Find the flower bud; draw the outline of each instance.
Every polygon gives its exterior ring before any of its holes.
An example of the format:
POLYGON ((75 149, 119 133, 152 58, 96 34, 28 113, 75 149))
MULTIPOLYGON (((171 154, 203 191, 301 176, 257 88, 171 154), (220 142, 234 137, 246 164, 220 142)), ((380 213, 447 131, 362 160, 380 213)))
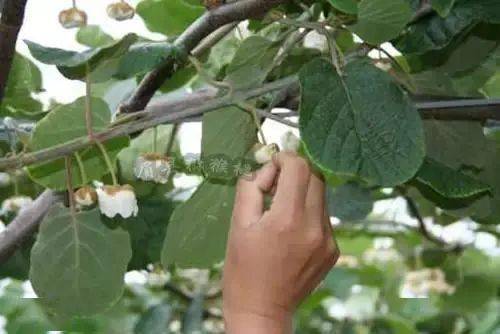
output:
POLYGON ((59 15, 59 21, 64 28, 68 29, 81 27, 87 25, 87 16, 85 12, 74 7, 67 10, 61 11, 59 15))
POLYGON ((134 175, 139 179, 146 181, 151 181, 162 184, 166 184, 167 183, 172 170, 172 159, 162 155, 155 153, 146 153, 139 156, 136 160, 134 168, 134 175))
POLYGON ((121 1, 119 2, 110 4, 107 8, 107 13, 109 17, 118 21, 122 21, 126 20, 131 19, 134 17, 135 13, 135 9, 125 1, 121 1))
POLYGON ((128 218, 132 216, 137 216, 138 210, 137 200, 133 188, 129 185, 115 185, 113 186, 105 185, 101 188, 97 188, 96 190, 98 197, 99 206, 101 213, 110 218, 120 215, 124 218, 128 218))
POLYGON ((264 145, 261 144, 257 146, 256 150, 254 152, 254 157, 257 163, 262 164, 264 164, 272 160, 273 155, 279 152, 279 148, 277 144, 273 143, 274 144, 264 145))
POLYGON ((95 190, 92 187, 88 186, 84 186, 77 190, 74 195, 76 203, 81 206, 84 207, 90 206, 96 203, 97 199, 97 194, 95 190))

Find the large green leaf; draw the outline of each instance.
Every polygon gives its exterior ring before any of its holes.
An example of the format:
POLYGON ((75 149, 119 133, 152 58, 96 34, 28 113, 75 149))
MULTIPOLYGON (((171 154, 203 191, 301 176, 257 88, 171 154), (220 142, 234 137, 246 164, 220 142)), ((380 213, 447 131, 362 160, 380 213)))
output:
POLYGON ((369 190, 362 187, 356 183, 348 183, 333 189, 329 188, 327 194, 329 215, 337 217, 342 220, 347 221, 351 221, 364 219, 372 210, 373 206, 373 200, 369 190))
POLYGON ((453 198, 465 198, 482 194, 488 193, 491 189, 488 185, 472 177, 427 157, 416 175, 416 181, 430 187, 444 197, 453 198))
MULTIPOLYGON (((80 98, 70 104, 58 106, 38 122, 33 132, 29 147, 33 151, 45 149, 87 135, 87 131, 85 123, 85 98, 80 98)), ((58 159, 50 162, 34 165, 28 168, 30 177, 36 182, 48 188, 59 190, 65 189, 65 166, 64 159, 58 159)), ((83 164, 89 180, 99 179, 108 172, 104 158, 97 147, 93 146, 79 151, 83 164)), ((91 98, 92 110, 92 127, 95 132, 103 130, 109 125, 111 118, 111 113, 106 103, 102 99, 91 98)), ((108 153, 113 160, 121 149, 128 144, 128 137, 122 137, 105 142, 108 153)), ((77 187, 83 184, 81 173, 77 162, 73 155, 72 168, 72 177, 73 185, 77 187)))
POLYGON ((96 48, 105 46, 114 42, 113 38, 102 30, 98 25, 88 25, 79 29, 76 36, 77 41, 81 44, 92 48, 96 48))
POLYGON ((272 68, 273 60, 279 50, 280 44, 269 40, 259 36, 251 36, 243 41, 243 42, 236 52, 226 71, 226 81, 232 85, 234 89, 241 89, 254 86, 264 81, 272 68))
POLYGON ((121 58, 115 77, 123 79, 138 75, 143 75, 161 64, 170 57, 176 56, 176 49, 172 44, 164 42, 141 42, 131 46, 128 52, 121 58))
POLYGON ((40 92, 42 89, 42 82, 41 73, 36 65, 22 55, 15 53, 2 101, 0 103, 0 117, 11 116, 11 117, 24 118, 28 117, 32 118, 36 118, 38 114, 43 110, 42 105, 39 101, 32 98, 31 94, 40 92))
POLYGON ((454 5, 456 1, 457 0, 431 0, 431 3, 432 7, 440 16, 445 17, 449 14, 454 5))
POLYGON ((488 301, 493 299, 496 296, 497 288, 496 284, 489 278, 477 275, 470 275, 464 277, 462 282, 458 285, 454 294, 446 298, 445 299, 445 308, 449 310, 464 311, 463 312, 479 310, 485 307, 488 301))
POLYGON ((371 44, 376 45, 394 38, 398 36, 411 18, 411 9, 408 3, 404 0, 362 0, 358 6, 358 22, 348 28, 365 41, 371 44))
POLYGON ((390 76, 364 61, 356 61, 349 64, 344 68, 344 77, 339 76, 332 65, 324 60, 315 59, 300 71, 300 82, 302 88, 299 125, 306 149, 312 160, 324 169, 340 174, 362 177, 371 183, 387 186, 399 184, 411 178, 419 168, 424 156, 424 140, 421 120, 415 108, 401 89, 391 80, 390 76))
POLYGON ((348 14, 357 14, 358 12, 358 4, 356 0, 328 0, 328 3, 332 5, 336 9, 348 14))
POLYGON ((474 166, 479 169, 484 167, 494 151, 492 145, 484 136, 481 124, 477 122, 451 121, 425 120, 424 123, 426 148, 427 156, 453 169, 458 169, 467 166, 474 166))
POLYGON ((101 222, 99 213, 97 209, 78 213, 73 216, 68 209, 60 205, 56 205, 49 212, 42 222, 36 242, 32 250, 31 260, 30 279, 35 291, 43 303, 58 314, 73 316, 87 316, 102 312, 115 303, 122 294, 124 284, 123 279, 131 254, 130 241, 127 233, 118 229, 110 230, 101 222))
POLYGON ((458 1, 446 17, 444 18, 436 14, 429 15, 410 26, 409 30, 399 39, 395 45, 402 53, 424 53, 428 51, 440 49, 446 46, 459 34, 466 30, 474 27, 477 23, 482 22, 491 23, 495 24, 500 23, 500 2, 493 0, 477 0, 473 1, 458 1))
POLYGON ((129 233, 131 241, 132 253, 132 257, 128 266, 128 270, 145 270, 149 264, 155 264, 160 262, 160 256, 169 220, 174 208, 174 202, 163 199, 161 200, 138 200, 139 211, 137 216, 125 219, 118 217, 111 219, 102 216, 103 221, 108 222, 114 225, 118 224, 129 233))
POLYGON ((136 10, 138 14, 144 21, 150 31, 162 33, 170 37, 181 33, 205 11, 205 8, 200 5, 194 5, 183 0, 142 0, 137 6, 136 10))
POLYGON ((205 181, 188 201, 178 206, 171 217, 163 247, 161 257, 162 264, 166 266, 174 263, 181 267, 196 267, 205 268, 223 260, 234 200, 235 190, 233 186, 214 184, 205 181))
POLYGON ((87 74, 87 65, 91 75, 92 82, 100 82, 108 80, 116 71, 119 64, 119 59, 137 39, 136 34, 128 34, 119 41, 115 43, 92 49, 82 52, 69 51, 56 48, 46 47, 30 41, 25 41, 33 57, 45 64, 56 65, 59 71, 68 79, 73 79, 84 80, 87 74))

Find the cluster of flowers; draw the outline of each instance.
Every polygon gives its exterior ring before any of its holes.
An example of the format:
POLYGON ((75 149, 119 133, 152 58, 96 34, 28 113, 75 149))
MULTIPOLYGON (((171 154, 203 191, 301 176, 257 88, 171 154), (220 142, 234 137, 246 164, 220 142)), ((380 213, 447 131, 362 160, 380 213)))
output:
POLYGON ((451 294, 455 291, 455 287, 447 283, 446 281, 444 272, 440 269, 436 268, 427 268, 420 270, 408 272, 405 277, 402 289, 411 293, 414 298, 424 298, 428 297, 430 293, 445 294, 451 294))
MULTIPOLYGON (((86 12, 76 7, 76 3, 77 2, 73 1, 73 6, 66 10, 61 11, 59 15, 59 21, 64 28, 68 29, 82 27, 87 24, 87 16, 86 12)), ((118 21, 128 20, 133 18, 135 14, 135 9, 129 4, 123 0, 118 1, 107 6, 107 13, 109 17, 118 21)))

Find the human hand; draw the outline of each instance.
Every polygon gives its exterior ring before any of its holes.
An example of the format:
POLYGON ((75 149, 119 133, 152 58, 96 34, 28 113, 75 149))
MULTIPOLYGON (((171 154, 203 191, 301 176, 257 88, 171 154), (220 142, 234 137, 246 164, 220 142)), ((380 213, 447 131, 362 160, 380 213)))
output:
POLYGON ((249 333, 257 334, 291 333, 291 322, 294 310, 298 305, 321 281, 337 260, 339 252, 332 237, 331 227, 325 206, 324 183, 319 177, 312 173, 306 160, 289 153, 278 153, 272 161, 257 171, 253 180, 239 180, 227 250, 223 278, 223 291, 224 313, 227 332, 241 334, 249 333), (264 195, 270 193, 275 185, 276 191, 270 209, 264 212, 264 195))

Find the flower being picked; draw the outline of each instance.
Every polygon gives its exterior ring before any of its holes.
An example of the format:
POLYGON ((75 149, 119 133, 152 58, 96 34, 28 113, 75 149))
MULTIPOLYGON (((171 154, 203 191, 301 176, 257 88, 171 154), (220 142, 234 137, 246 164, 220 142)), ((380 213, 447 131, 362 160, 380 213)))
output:
POLYGON ((151 181, 162 184, 166 184, 167 183, 172 170, 172 159, 168 157, 155 153, 147 153, 139 156, 136 160, 134 168, 134 175, 139 179, 146 181, 151 181))
POLYGON ((69 9, 61 11, 59 15, 59 21, 64 28, 68 29, 81 27, 87 25, 87 16, 85 12, 74 7, 69 9))
POLYGON ((254 157, 257 163, 262 164, 264 164, 272 160, 273 155, 279 152, 279 148, 277 144, 273 143, 268 145, 257 144, 254 153, 254 157))
POLYGON ((110 4, 107 8, 107 13, 109 17, 118 21, 122 21, 126 20, 131 19, 135 16, 135 11, 133 7, 126 2, 122 0, 122 1, 110 4))
POLYGON ((28 206, 33 202, 32 198, 31 198, 27 196, 13 196, 3 201, 2 204, 1 211, 4 213, 17 213, 21 211, 23 209, 28 206))
POLYGON ((282 135, 280 139, 281 139, 282 150, 285 152, 291 152, 296 153, 298 150, 300 144, 300 140, 292 131, 288 131, 282 135))
POLYGON ((98 197, 98 202, 101 213, 110 218, 120 215, 124 218, 128 218, 132 216, 137 216, 138 210, 137 200, 133 188, 129 185, 106 185, 96 189, 98 197))
POLYGON ((87 207, 92 205, 96 203, 97 199, 97 194, 93 187, 87 186, 83 186, 75 192, 74 196, 75 198, 75 202, 79 205, 83 207, 87 207))

